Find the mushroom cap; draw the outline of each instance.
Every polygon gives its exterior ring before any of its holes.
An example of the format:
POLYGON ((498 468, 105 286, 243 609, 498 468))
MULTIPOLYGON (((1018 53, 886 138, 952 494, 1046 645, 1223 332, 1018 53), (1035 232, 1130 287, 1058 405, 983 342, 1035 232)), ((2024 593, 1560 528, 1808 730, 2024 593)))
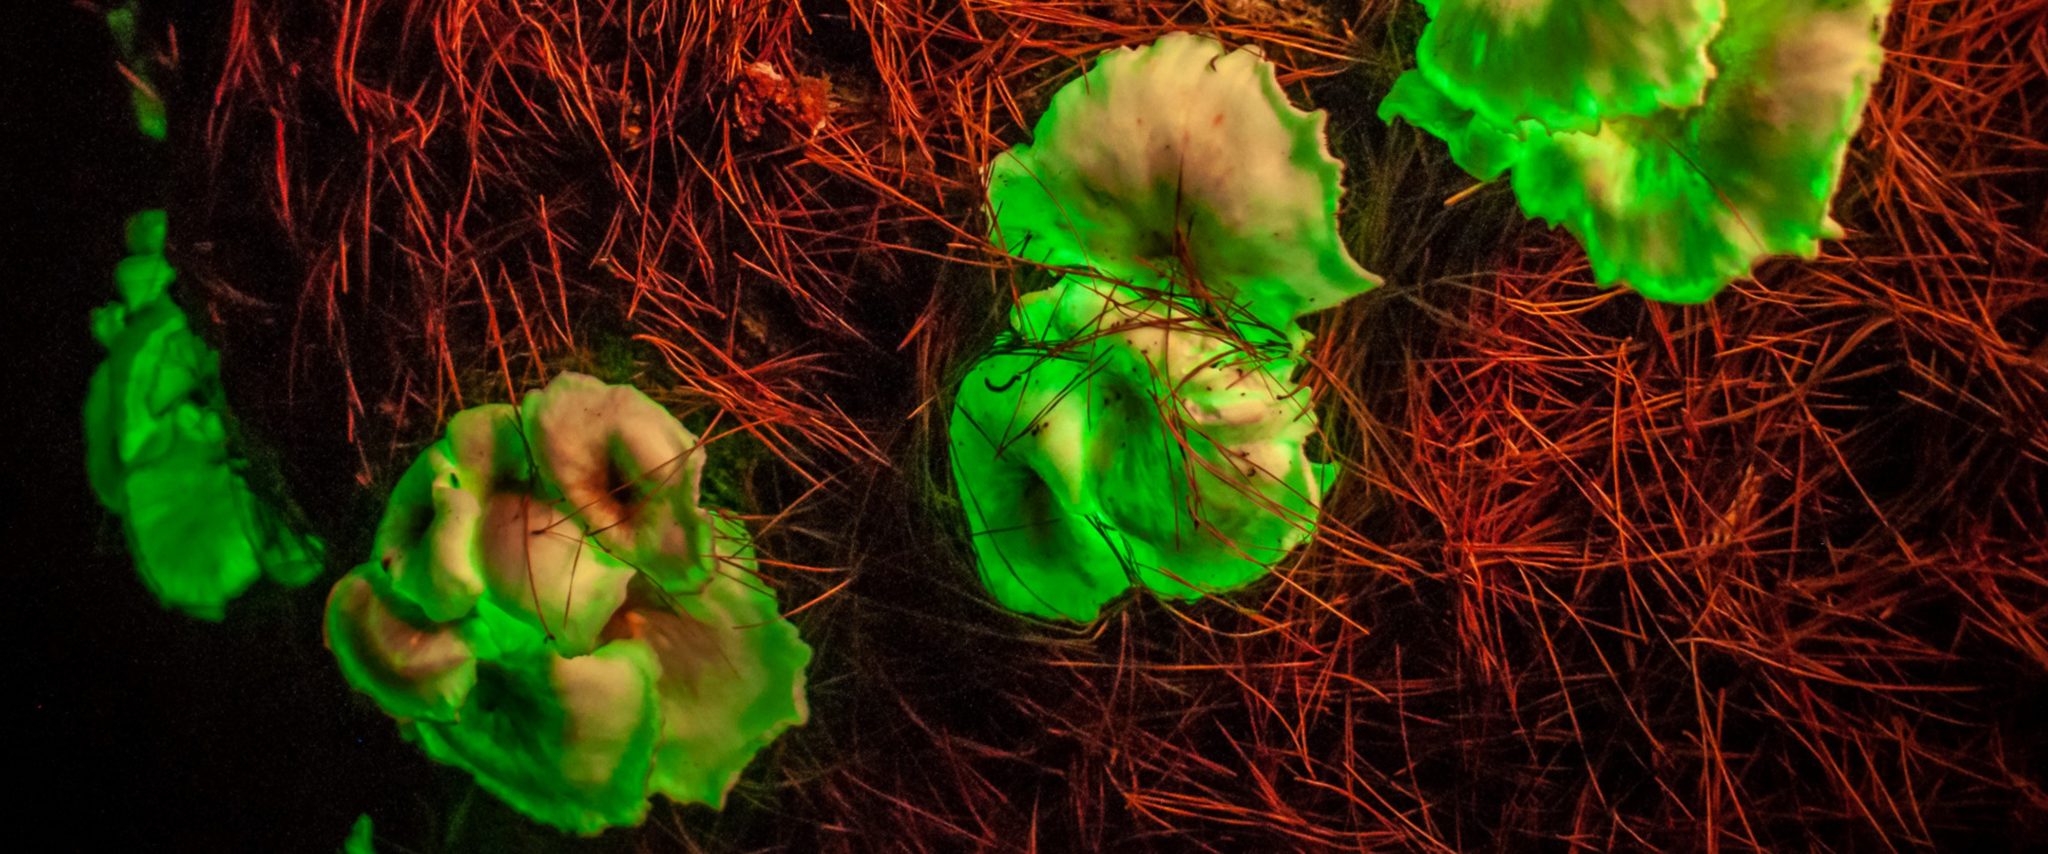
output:
POLYGON ((1535 137, 1513 176, 1514 190, 1530 215, 1565 227, 1584 241, 1597 278, 1603 282, 1623 281, 1653 299, 1688 303, 1704 301, 1767 255, 1815 256, 1821 238, 1839 237, 1842 231, 1828 213, 1848 147, 1882 63, 1881 34, 1886 3, 1861 0, 1730 0, 1728 22, 1710 50, 1721 71, 1700 107, 1631 124, 1612 124, 1595 133, 1535 137))
POLYGON ((253 499, 219 452, 222 446, 209 438, 219 430, 218 421, 199 411, 187 409, 185 423, 164 432, 174 438, 158 459, 128 471, 122 484, 128 510, 125 519, 130 551, 144 584, 167 606, 207 620, 222 620, 226 603, 239 596, 262 574, 262 558, 257 551, 253 499))
POLYGON ((375 536, 374 554, 392 580, 394 588, 432 620, 447 622, 469 612, 485 588, 477 549, 484 501, 499 489, 528 482, 517 409, 504 403, 465 409, 450 420, 445 437, 421 453, 394 488, 375 536))
POLYGON ((981 578, 999 604, 1017 612, 1086 622, 1095 619, 1102 605, 1118 596, 1131 585, 1124 563, 1131 548, 1119 529, 1098 525, 1089 503, 1088 444, 1127 447, 1128 439, 1121 435, 1134 421, 1093 412, 1089 404, 1099 399, 1122 408, 1123 401, 1093 391, 1085 362, 1042 355, 997 353, 980 361, 965 378, 957 396, 950 429, 951 458, 981 578), (1104 426, 1092 435, 1083 435, 1099 418, 1104 426))
POLYGON ((662 724, 649 786, 673 800, 720 808, 750 760, 785 730, 808 721, 805 672, 812 654, 792 623, 781 618, 777 598, 750 573, 755 561, 744 526, 739 521, 707 516, 713 530, 712 545, 717 568, 695 596, 669 596, 646 584, 622 614, 638 625, 620 628, 651 648, 662 671, 657 683, 662 724))
POLYGON ((996 352, 979 363, 960 389, 952 422, 953 462, 982 578, 999 603, 1015 611, 1087 622, 1134 581, 1160 596, 1182 600, 1239 587, 1262 576, 1311 532, 1326 470, 1308 460, 1304 444, 1314 426, 1304 392, 1291 382, 1305 333, 1259 347, 1233 333, 1219 331, 1173 301, 1151 298, 1130 287, 1072 276, 1052 288, 1024 297, 1012 320, 1021 337, 1014 352, 996 352))
POLYGON ((634 390, 565 374, 515 407, 501 404, 467 409, 450 420, 445 437, 426 447, 398 483, 377 534, 376 557, 336 586, 329 602, 327 636, 347 678, 400 722, 429 755, 472 772, 483 787, 538 820, 585 834, 643 819, 651 794, 718 806, 751 759, 783 730, 807 719, 803 674, 811 653, 758 578, 743 524, 714 517, 695 505, 702 450, 671 414, 634 390))
POLYGON ((188 330, 183 313, 166 301, 132 312, 122 309, 106 340, 110 352, 90 380, 85 411, 88 476, 104 507, 125 514, 127 503, 123 483, 131 469, 161 458, 175 437, 173 413, 213 380, 216 362, 210 350, 188 330))
POLYGON ((500 635, 538 641, 545 639, 549 647, 564 655, 583 655, 597 648, 605 625, 626 598, 626 588, 636 572, 599 545, 580 520, 562 513, 557 507, 527 495, 500 493, 490 496, 483 509, 476 548, 489 598, 497 612, 518 620, 525 632, 500 635))
MULTIPOLYGON (((186 316, 165 292, 176 275, 160 254, 137 254, 124 259, 115 277, 122 299, 93 313, 94 334, 110 351, 90 381, 84 413, 88 479, 103 507, 121 516, 132 559, 144 583, 164 605, 210 621, 224 618, 225 606, 264 574, 291 586, 305 583, 320 572, 320 541, 287 528, 276 510, 260 501, 241 474, 242 461, 233 452, 218 371, 218 355, 190 329, 186 316)), ((126 237, 137 253, 161 252, 165 235, 162 211, 145 211, 130 218, 126 237)))
POLYGON ((1295 110, 1278 84, 1273 66, 1252 49, 1230 51, 1212 38, 1173 32, 1142 48, 1109 50, 1087 73, 1058 90, 1035 128, 1033 144, 1017 146, 994 158, 989 181, 993 239, 1014 256, 1057 266, 1087 268, 1113 279, 1191 278, 1262 323, 1280 327, 1302 313, 1325 309, 1380 283, 1348 254, 1335 228, 1343 170, 1324 143, 1325 113, 1295 110))
POLYGON ((565 658, 537 648, 478 667, 476 683, 454 722, 422 719, 405 722, 404 729, 434 759, 468 770, 483 788, 534 819, 577 833, 594 833, 611 826, 638 824, 648 812, 647 782, 659 727, 655 684, 659 667, 644 644, 609 644, 585 656, 565 658))
POLYGON ((1846 150, 1882 64, 1883 0, 1730 0, 1724 25, 1707 50, 1718 71, 1700 105, 1608 122, 1589 132, 1548 132, 1528 121, 1505 127, 1462 107, 1418 71, 1404 75, 1380 107, 1382 117, 1399 116, 1449 142, 1455 161, 1477 177, 1491 178, 1510 170, 1513 190, 1527 214, 1565 228, 1582 240, 1599 283, 1624 282, 1651 299, 1683 303, 1704 302, 1767 255, 1816 255, 1819 241, 1842 233, 1827 211, 1839 183, 1846 150))

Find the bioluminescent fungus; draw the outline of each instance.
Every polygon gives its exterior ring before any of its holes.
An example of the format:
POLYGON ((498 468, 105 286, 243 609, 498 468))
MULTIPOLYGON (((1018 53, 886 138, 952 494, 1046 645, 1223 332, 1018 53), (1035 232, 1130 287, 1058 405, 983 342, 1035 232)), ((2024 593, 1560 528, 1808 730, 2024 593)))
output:
POLYGON ((1598 127, 1563 132, 1526 119, 1504 124, 1420 70, 1404 75, 1379 108, 1383 118, 1401 117, 1447 142, 1458 165, 1484 180, 1509 172, 1513 190, 1527 214, 1564 227, 1583 241, 1598 282, 1625 282, 1648 297, 1671 302, 1703 302, 1768 255, 1815 256, 1820 240, 1842 234, 1829 212, 1848 146, 1883 61, 1880 41, 1888 0, 1728 0, 1723 25, 1705 45, 1714 73, 1697 104, 1666 104, 1646 112, 1602 111, 1598 127))
POLYGON ((128 256, 117 267, 115 279, 120 299, 93 312, 92 331, 110 353, 91 378, 84 412, 88 478, 102 505, 122 518, 131 556, 144 582, 166 606, 209 620, 221 619, 226 605, 263 575, 296 587, 320 572, 320 542, 290 528, 276 509, 259 499, 245 480, 246 461, 231 449, 229 417, 218 377, 218 354, 189 329, 185 314, 166 293, 176 274, 163 255, 166 227, 164 211, 151 209, 132 216, 127 225, 128 256))
POLYGON ((1331 465, 1310 462, 1304 444, 1315 427, 1306 392, 1292 382, 1304 336, 1258 348, 1204 322, 1196 311, 1133 288, 1070 276, 1052 288, 1024 296, 1012 316, 1017 335, 1008 349, 981 360, 959 389, 951 430, 953 467, 970 523, 982 577, 999 603, 1018 612, 1086 621, 1135 582, 1165 598, 1186 599, 1247 584, 1308 537, 1331 465))
POLYGON ((375 854, 374 827, 371 817, 366 813, 360 815, 353 824, 341 847, 341 854, 375 854))
POLYGON ((328 641, 349 682, 389 713, 430 756, 471 772, 483 787, 537 820, 585 834, 643 820, 652 795, 718 807, 753 756, 785 729, 808 718, 803 675, 811 654, 758 576, 745 527, 696 504, 704 450, 673 415, 635 389, 567 372, 517 405, 495 404, 460 411, 399 480, 377 532, 374 557, 334 586, 325 619, 328 641))
POLYGON ((1141 49, 1110 50, 1085 74, 1057 91, 1034 129, 1034 139, 994 158, 989 187, 993 240, 1019 258, 1055 266, 1084 268, 1116 280, 1199 280, 1220 302, 1233 303, 1262 323, 1281 327, 1303 312, 1327 308, 1380 283, 1347 253, 1335 228, 1342 167, 1324 145, 1325 114, 1294 109, 1277 82, 1273 66, 1251 50, 1230 51, 1211 38, 1174 32, 1141 49))
POLYGON ((1025 296, 1011 314, 1011 329, 971 371, 959 389, 950 428, 952 462, 981 577, 1000 605, 1024 613, 1086 622, 1134 584, 1166 598, 1187 599, 1236 588, 1259 578, 1312 532, 1321 494, 1335 467, 1310 462, 1304 444, 1316 428, 1306 391, 1294 383, 1308 337, 1297 318, 1363 292, 1379 282, 1349 255, 1336 234, 1341 165, 1326 151, 1322 113, 1303 113, 1288 103, 1269 62, 1198 36, 1174 33, 1143 49, 1113 51, 1055 94, 1031 144, 1000 155, 992 166, 990 196, 995 241, 1023 259, 1078 269, 1049 289, 1025 296))

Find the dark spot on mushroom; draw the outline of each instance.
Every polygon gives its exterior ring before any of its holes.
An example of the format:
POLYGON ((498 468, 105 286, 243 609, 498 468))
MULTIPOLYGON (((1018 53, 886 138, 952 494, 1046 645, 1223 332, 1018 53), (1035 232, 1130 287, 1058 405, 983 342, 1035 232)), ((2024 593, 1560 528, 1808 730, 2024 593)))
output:
POLYGON ((619 515, 618 522, 626 522, 634 516, 641 501, 640 488, 620 464, 620 460, 615 456, 607 456, 604 477, 605 493, 612 501, 619 515))

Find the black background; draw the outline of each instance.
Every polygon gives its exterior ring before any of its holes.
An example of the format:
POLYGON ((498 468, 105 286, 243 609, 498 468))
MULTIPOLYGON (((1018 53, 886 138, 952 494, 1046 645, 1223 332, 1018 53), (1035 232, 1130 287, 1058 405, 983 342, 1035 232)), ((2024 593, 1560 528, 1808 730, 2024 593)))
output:
POLYGON ((138 135, 104 22, 91 9, 37 0, 0 23, 0 250, 0 272, 14 318, 0 327, 18 357, 7 378, 6 415, 26 429, 7 456, 6 589, 7 681, 9 827, 0 846, 12 850, 333 851, 365 811, 404 845, 380 841, 380 850, 554 848, 568 841, 531 828, 455 774, 425 760, 347 690, 321 643, 319 614, 329 577, 296 591, 262 582, 230 607, 228 620, 213 625, 162 609, 133 574, 116 523, 96 505, 84 476, 80 410, 89 376, 103 353, 88 332, 87 312, 112 297, 111 268, 122 254, 121 223, 131 211, 163 204, 164 153, 138 135))

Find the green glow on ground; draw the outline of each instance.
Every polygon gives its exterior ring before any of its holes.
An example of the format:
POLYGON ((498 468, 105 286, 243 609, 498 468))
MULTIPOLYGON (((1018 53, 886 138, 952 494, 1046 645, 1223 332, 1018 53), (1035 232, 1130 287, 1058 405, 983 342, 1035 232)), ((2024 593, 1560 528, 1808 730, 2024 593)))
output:
MULTIPOLYGON (((1841 236, 1828 211, 1848 148, 1882 61, 1883 0, 1729 0, 1719 33, 1702 43, 1711 80, 1692 103, 1666 97, 1671 89, 1640 89, 1614 93, 1614 102, 1586 105, 1575 114, 1598 122, 1573 124, 1555 117, 1566 106, 1516 86, 1460 86, 1457 81, 1477 74, 1487 80, 1530 80, 1520 56, 1589 81, 1615 79, 1603 58, 1556 51, 1487 52, 1488 64, 1442 68, 1449 38, 1434 20, 1425 34, 1418 69, 1403 76, 1379 107, 1382 118, 1400 117, 1446 141, 1460 166, 1483 180, 1509 173, 1513 190, 1528 215, 1565 227, 1583 242, 1599 283, 1624 282, 1653 300, 1686 303, 1704 302, 1767 255, 1815 256, 1820 238, 1841 236)), ((1639 33, 1661 56, 1676 57, 1669 29, 1645 28, 1639 33)), ((1459 17, 1466 39, 1479 39, 1483 28, 1459 17)), ((1690 79, 1698 75, 1672 73, 1667 79, 1690 79)))
POLYGON ((583 834, 643 821, 653 795, 718 807, 751 759, 784 730, 808 718, 803 675, 811 654, 760 577, 744 525, 697 508, 703 450, 671 414, 630 386, 609 386, 587 376, 566 373, 519 404, 482 406, 459 412, 398 482, 378 530, 374 557, 335 585, 326 614, 327 639, 348 681, 400 722, 405 733, 435 759, 468 770, 485 789, 537 820, 583 834))
POLYGON ((159 94, 151 82, 148 66, 139 47, 140 0, 129 0, 124 5, 106 11, 105 19, 125 68, 133 75, 129 86, 132 106, 136 117, 138 131, 151 140, 161 142, 166 139, 168 130, 167 112, 159 94))
POLYGON ((310 581, 320 571, 321 542, 289 529, 278 512, 253 494, 242 474, 248 464, 231 450, 229 417, 218 377, 218 355, 188 328, 186 316, 166 293, 176 274, 163 256, 166 225, 163 211, 136 213, 127 224, 128 257, 116 268, 115 280, 120 299, 93 312, 92 329, 110 352, 91 380, 84 412, 89 480, 102 504, 122 518, 131 554, 144 583, 165 605, 211 621, 223 618, 226 605, 263 574, 293 587, 310 581))

